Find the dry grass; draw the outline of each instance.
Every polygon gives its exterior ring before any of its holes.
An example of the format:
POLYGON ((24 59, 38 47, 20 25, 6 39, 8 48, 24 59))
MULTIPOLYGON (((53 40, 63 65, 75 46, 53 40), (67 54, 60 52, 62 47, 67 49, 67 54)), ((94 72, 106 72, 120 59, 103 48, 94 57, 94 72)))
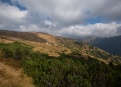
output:
POLYGON ((46 35, 42 34, 43 35, 39 34, 40 35, 42 36, 40 37, 48 41, 46 42, 48 43, 43 43, 39 42, 29 41, 17 38, 9 37, 5 37, 8 39, 15 41, 21 42, 34 47, 33 49, 34 51, 38 51, 42 52, 47 53, 51 56, 60 56, 56 53, 58 52, 62 52, 63 50, 67 50, 66 54, 67 53, 70 53, 71 52, 70 49, 69 49, 66 47, 58 44, 57 40, 53 37, 55 36, 50 35, 46 35))
POLYGON ((36 34, 28 32, 20 32, 12 31, 0 30, 0 36, 4 36, 3 37, 5 36, 10 37, 19 38, 25 40, 39 42, 46 43, 46 39, 45 41, 44 39, 37 36, 36 34))
POLYGON ((0 62, 5 64, 6 65, 11 66, 9 67, 13 68, 17 70, 21 68, 21 61, 20 60, 16 60, 12 58, 4 58, 0 57, 0 62))
MULTIPOLYGON (((52 35, 43 33, 39 33, 31 32, 32 36, 33 34, 39 38, 39 37, 47 41, 46 42, 46 43, 31 41, 26 40, 24 39, 20 39, 19 37, 17 38, 4 36, 7 40, 16 41, 27 44, 28 45, 32 46, 34 51, 37 51, 49 54, 51 56, 58 56, 60 55, 56 53, 65 52, 67 54, 69 54, 73 51, 78 50, 82 55, 86 57, 88 56, 92 56, 94 55, 89 53, 90 51, 91 50, 89 45, 84 43, 83 44, 82 46, 78 45, 74 43, 75 41, 71 39, 60 37, 59 37, 52 35)), ((93 49, 96 49, 101 52, 105 52, 107 56, 108 54, 110 54, 100 49, 94 47, 93 49)), ((98 58, 99 60, 104 58, 98 58)))
MULTIPOLYGON (((12 66, 8 64, 9 65, 4 64, 7 62, 3 62, 6 60, 1 60, 0 65, 0 87, 34 87, 33 82, 32 84, 32 79, 24 74, 22 69, 18 67, 12 68, 14 67, 10 67, 12 66)), ((14 63, 16 61, 12 62, 14 60, 9 61, 10 59, 8 61, 13 63, 14 66, 18 64, 14 63)))
POLYGON ((37 36, 46 40, 47 40, 47 42, 54 45, 58 45, 56 40, 54 36, 52 35, 46 34, 40 33, 42 34, 38 33, 35 33, 37 36))
POLYGON ((1 37, 0 38, 0 43, 10 43, 14 42, 14 41, 1 37))
MULTIPOLYGON (((8 37, 4 37, 12 41, 16 41, 21 42, 34 47, 33 49, 34 51, 38 51, 49 54, 51 56, 60 56, 56 53, 64 51, 65 50, 67 51, 64 53, 68 54, 72 52, 71 51, 72 49, 68 48, 61 43, 61 42, 68 43, 69 43, 70 47, 71 45, 74 46, 73 49, 74 51, 74 49, 79 50, 80 50, 80 52, 84 55, 90 55, 91 57, 91 55, 86 53, 86 51, 90 50, 89 49, 89 45, 85 44, 84 43, 82 47, 76 45, 76 47, 74 43, 73 44, 74 40, 68 39, 61 37, 57 37, 49 34, 39 33, 34 33, 34 32, 32 33, 36 35, 41 38, 42 38, 48 42, 45 43, 37 42, 24 40, 19 38, 8 37)), ((105 51, 98 49, 99 50, 103 52, 105 51)))

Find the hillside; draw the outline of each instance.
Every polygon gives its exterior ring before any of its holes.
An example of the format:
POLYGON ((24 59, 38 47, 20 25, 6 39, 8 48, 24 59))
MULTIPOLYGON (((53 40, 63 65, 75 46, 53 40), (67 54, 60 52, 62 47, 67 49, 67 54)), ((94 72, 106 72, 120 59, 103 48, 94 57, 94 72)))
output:
POLYGON ((104 61, 108 63, 111 61, 116 62, 121 62, 120 60, 121 59, 116 56, 114 56, 102 50, 80 42, 81 43, 76 42, 76 40, 71 39, 62 37, 54 36, 49 34, 38 32, 34 33, 36 32, 23 32, 7 31, 1 30, 0 33, 0 37, 1 41, 8 42, 13 42, 17 41, 28 45, 32 46, 34 51, 38 51, 49 54, 51 56, 58 56, 60 55, 57 53, 62 53, 69 54, 73 52, 78 53, 83 56, 88 57, 88 56, 96 58, 102 61, 104 61))
POLYGON ((112 55, 107 52, 100 49, 81 42, 80 43, 75 40, 68 38, 60 37, 44 33, 38 32, 23 32, 3 31, 2 29, 0 36, 0 64, 1 64, 0 68, 2 72, 0 79, 2 78, 2 80, 0 80, 0 86, 7 87, 5 86, 9 87, 5 83, 8 77, 11 79, 8 81, 11 86, 10 87, 21 87, 21 84, 18 84, 18 81, 15 81, 15 84, 13 84, 15 78, 20 78, 20 83, 23 83, 22 87, 27 86, 29 85, 33 87, 31 78, 32 80, 33 78, 33 82, 36 87, 116 87, 120 87, 121 83, 120 82, 121 76, 120 65, 121 61, 121 57, 112 55), (17 73, 14 75, 18 75, 14 78, 12 73, 17 73), (6 77, 6 73, 10 73, 10 78, 9 76, 8 74, 6 77), (41 40, 37 41, 40 37, 41 40), (38 39, 32 39, 33 37, 38 39))
MULTIPOLYGON (((4 62, 3 64, 3 60, 4 60, 6 59, 1 59, 0 57, 0 87, 28 87, 26 86, 31 87, 35 87, 33 84, 32 79, 24 74, 22 69, 14 68, 11 66, 7 64, 4 63, 9 60, 10 60, 12 59, 8 59, 5 61, 4 62)), ((16 61, 11 61, 14 62, 16 61)), ((17 65, 16 63, 15 66, 17 65)))
POLYGON ((121 36, 114 36, 116 37, 104 38, 98 38, 86 41, 86 43, 87 43, 91 45, 95 46, 108 52, 114 55, 116 55, 121 56, 121 36))

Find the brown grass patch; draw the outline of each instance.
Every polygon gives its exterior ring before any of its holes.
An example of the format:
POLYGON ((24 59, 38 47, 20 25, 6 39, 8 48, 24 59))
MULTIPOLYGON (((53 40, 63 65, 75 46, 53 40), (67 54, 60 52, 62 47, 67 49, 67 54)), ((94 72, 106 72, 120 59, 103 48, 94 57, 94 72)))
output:
POLYGON ((45 41, 44 39, 39 37, 35 34, 30 32, 22 32, 12 31, 0 30, 0 36, 5 36, 10 37, 19 38, 25 40, 39 42, 46 43, 46 39, 45 41))
POLYGON ((34 87, 34 85, 32 83, 32 79, 24 74, 22 69, 19 69, 17 70, 7 65, 5 65, 5 64, 0 62, 0 87, 34 87))
POLYGON ((21 67, 21 61, 19 60, 15 60, 12 58, 0 58, 0 62, 5 64, 6 65, 7 65, 15 69, 20 69, 21 67))
POLYGON ((0 38, 0 43, 10 43, 14 42, 14 41, 1 37, 0 38))

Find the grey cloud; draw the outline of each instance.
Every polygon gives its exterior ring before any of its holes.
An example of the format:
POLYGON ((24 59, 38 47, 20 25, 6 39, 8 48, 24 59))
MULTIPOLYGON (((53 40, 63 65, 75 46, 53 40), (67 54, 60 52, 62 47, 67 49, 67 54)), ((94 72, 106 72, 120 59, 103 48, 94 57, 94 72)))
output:
POLYGON ((95 15, 99 15, 106 18, 106 19, 114 21, 121 21, 121 10, 120 12, 121 6, 121 0, 106 0, 108 1, 104 0, 106 1, 102 4, 102 7, 98 8, 96 11, 95 15))
POLYGON ((86 19, 95 17, 100 16, 108 19, 114 21, 118 21, 116 20, 120 21, 121 19, 121 10, 120 12, 121 7, 120 2, 121 4, 121 0, 50 0, 52 1, 48 0, 38 0, 34 1, 30 0, 31 1, 22 0, 18 0, 22 5, 26 6, 27 9, 32 13, 32 12, 37 14, 39 15, 39 19, 41 20, 45 20, 47 16, 48 17, 49 17, 53 20, 58 22, 62 25, 66 26, 67 24, 67 26, 76 24, 83 23, 86 19))
POLYGON ((121 35, 121 26, 120 24, 117 28, 117 34, 121 35))
POLYGON ((120 2, 121 4, 121 0, 35 0, 37 1, 31 0, 11 0, 13 3, 17 1, 20 4, 26 8, 27 9, 22 11, 15 6, 11 6, 8 4, 0 3, 0 28, 3 29, 11 29, 23 31, 38 31, 45 32, 53 34, 71 37, 91 36, 108 37, 112 36, 119 35, 121 19, 121 10, 120 12, 121 7, 120 2), (96 18, 94 17, 101 17, 109 21, 107 22, 109 23, 103 23, 89 24, 83 25, 86 19, 87 20, 92 18, 96 18), (4 9, 4 10, 2 9, 3 7, 4 9))

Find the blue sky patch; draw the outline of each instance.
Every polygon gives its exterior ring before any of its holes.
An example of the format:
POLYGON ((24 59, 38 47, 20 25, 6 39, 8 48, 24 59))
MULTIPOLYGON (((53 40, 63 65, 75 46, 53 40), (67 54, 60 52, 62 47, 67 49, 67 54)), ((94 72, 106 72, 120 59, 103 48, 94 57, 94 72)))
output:
POLYGON ((91 18, 86 20, 85 22, 90 24, 101 23, 107 22, 105 21, 107 20, 101 17, 94 17, 96 18, 91 18))
POLYGON ((16 6, 17 7, 21 10, 26 10, 26 8, 18 3, 17 1, 15 2, 10 1, 12 0, 1 0, 2 3, 6 3, 10 5, 16 6))

